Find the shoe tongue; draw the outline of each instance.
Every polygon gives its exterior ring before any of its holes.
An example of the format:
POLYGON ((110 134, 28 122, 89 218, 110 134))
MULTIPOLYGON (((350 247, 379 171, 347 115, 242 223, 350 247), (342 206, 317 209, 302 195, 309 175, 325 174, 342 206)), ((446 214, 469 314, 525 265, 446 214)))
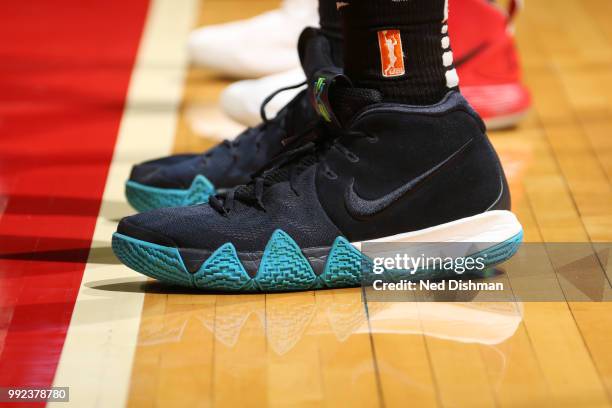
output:
POLYGON ((330 41, 319 29, 308 27, 301 34, 298 44, 298 49, 302 66, 306 76, 311 100, 318 114, 327 122, 331 122, 336 126, 344 126, 359 111, 368 105, 381 102, 383 97, 380 92, 374 89, 358 88, 352 87, 349 79, 342 74, 342 69, 336 66, 332 54, 332 45, 330 41))
POLYGON ((315 110, 327 125, 332 128, 345 128, 351 120, 356 114, 367 106, 382 102, 383 98, 381 92, 374 89, 354 87, 351 80, 340 71, 336 69, 323 69, 315 73, 316 80, 309 87, 310 98, 315 110))
POLYGON ((300 36, 298 44, 298 50, 302 67, 309 83, 310 83, 316 72, 322 69, 335 66, 332 56, 332 47, 329 40, 318 28, 306 27, 300 36))

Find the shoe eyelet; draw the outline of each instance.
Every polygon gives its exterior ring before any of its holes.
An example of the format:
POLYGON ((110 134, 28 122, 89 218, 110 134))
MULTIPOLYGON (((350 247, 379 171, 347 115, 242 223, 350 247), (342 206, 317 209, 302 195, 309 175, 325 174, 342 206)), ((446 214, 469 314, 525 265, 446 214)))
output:
POLYGON ((368 142, 373 144, 378 142, 379 140, 380 139, 376 136, 367 135, 367 140, 368 142))
POLYGON ((326 177, 330 180, 336 180, 338 177, 338 175, 329 169, 326 169, 324 173, 326 177))
POLYGON ((359 162, 360 160, 360 158, 356 155, 354 153, 348 152, 346 155, 347 158, 350 162, 355 163, 359 162))

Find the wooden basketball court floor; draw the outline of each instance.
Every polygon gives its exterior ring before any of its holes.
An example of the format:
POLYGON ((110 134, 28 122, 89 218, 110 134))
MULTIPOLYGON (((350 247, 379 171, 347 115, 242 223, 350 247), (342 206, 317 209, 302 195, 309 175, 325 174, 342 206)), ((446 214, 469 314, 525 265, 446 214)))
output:
MULTIPOLYGON (((192 407, 284 406, 545 407, 596 407, 612 405, 612 303, 599 302, 449 303, 363 303, 361 289, 265 295, 205 295, 169 288, 148 281, 114 261, 108 247, 118 217, 131 213, 122 196, 122 185, 133 162, 170 153, 201 151, 218 142, 217 135, 229 136, 240 127, 224 120, 217 106, 218 95, 230 82, 208 71, 187 67, 183 44, 190 27, 251 16, 276 6, 275 0, 186 0, 179 2, 159 0, 152 4, 134 73, 88 261, 53 385, 71 387, 71 406, 192 407)), ((534 95, 534 109, 517 129, 490 133, 511 181, 514 209, 524 226, 527 242, 612 242, 612 26, 612 2, 605 0, 532 0, 518 20, 516 29, 526 82, 534 95)))

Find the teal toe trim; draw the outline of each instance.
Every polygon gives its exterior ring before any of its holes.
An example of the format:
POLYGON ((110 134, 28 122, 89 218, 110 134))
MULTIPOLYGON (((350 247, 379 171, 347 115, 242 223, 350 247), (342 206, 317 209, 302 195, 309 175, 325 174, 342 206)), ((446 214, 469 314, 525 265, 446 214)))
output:
POLYGON ((126 181, 125 193, 128 201, 137 211, 142 212, 160 208, 188 206, 207 202, 210 196, 215 194, 215 189, 211 182, 203 175, 198 175, 194 179, 189 189, 168 189, 153 187, 132 181, 126 181))
POLYGON ((114 233, 112 241, 112 248, 116 256, 127 266, 136 271, 160 281, 176 285, 185 286, 192 286, 192 275, 188 273, 177 248, 166 247, 138 240, 122 234, 114 233))
POLYGON ((260 288, 265 291, 303 290, 311 288, 315 284, 316 276, 307 260, 299 247, 288 234, 281 230, 276 230, 273 234, 267 245, 255 280, 260 288))

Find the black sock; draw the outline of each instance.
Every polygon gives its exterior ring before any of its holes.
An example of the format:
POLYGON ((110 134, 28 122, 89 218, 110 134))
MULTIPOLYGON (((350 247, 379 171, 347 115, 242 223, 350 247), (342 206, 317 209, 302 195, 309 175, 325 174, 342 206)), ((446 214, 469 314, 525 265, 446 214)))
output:
POLYGON ((336 0, 319 0, 319 14, 321 31, 330 42, 332 58, 336 66, 341 67, 343 63, 343 51, 342 28, 342 24, 340 14, 337 8, 336 0))
POLYGON ((344 39, 344 70, 356 87, 376 89, 382 93, 384 101, 420 105, 437 103, 452 89, 457 89, 458 83, 457 75, 452 60, 452 55, 449 42, 445 0, 345 0, 338 3, 342 19, 344 39))

